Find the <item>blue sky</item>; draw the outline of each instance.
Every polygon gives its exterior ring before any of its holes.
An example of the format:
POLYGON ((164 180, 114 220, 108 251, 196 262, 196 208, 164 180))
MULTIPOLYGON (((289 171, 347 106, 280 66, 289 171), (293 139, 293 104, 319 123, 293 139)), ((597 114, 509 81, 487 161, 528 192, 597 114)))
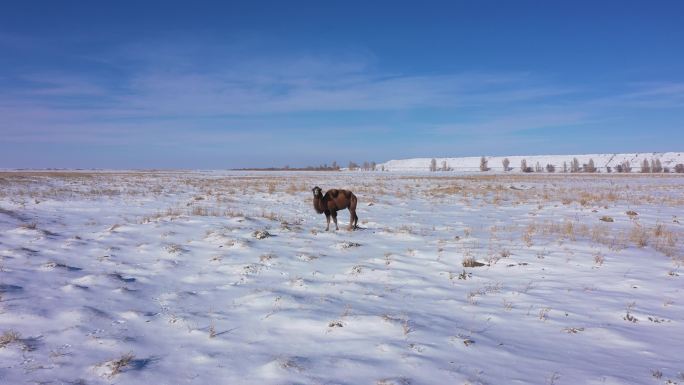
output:
POLYGON ((0 20, 0 167, 153 168, 217 168, 283 166, 416 157, 655 151, 684 151, 684 1, 484 1, 320 1, 170 2, 23 1, 3 4, 0 20))

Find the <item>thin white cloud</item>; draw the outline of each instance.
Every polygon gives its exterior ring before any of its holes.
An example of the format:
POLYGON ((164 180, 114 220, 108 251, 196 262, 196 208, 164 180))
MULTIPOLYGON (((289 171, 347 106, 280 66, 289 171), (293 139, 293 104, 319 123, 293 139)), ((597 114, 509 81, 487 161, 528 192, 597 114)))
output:
POLYGON ((664 109, 680 108, 684 107, 684 82, 650 82, 630 85, 626 91, 619 92, 594 99, 588 102, 594 105, 610 107, 625 108, 664 109))
POLYGON ((533 129, 566 127, 591 123, 596 123, 586 113, 569 111, 558 110, 553 112, 549 111, 539 112, 528 111, 523 113, 517 112, 515 114, 482 118, 472 121, 461 123, 438 125, 432 128, 433 132, 446 135, 467 133, 478 134, 481 136, 487 136, 495 134, 508 133, 533 129))

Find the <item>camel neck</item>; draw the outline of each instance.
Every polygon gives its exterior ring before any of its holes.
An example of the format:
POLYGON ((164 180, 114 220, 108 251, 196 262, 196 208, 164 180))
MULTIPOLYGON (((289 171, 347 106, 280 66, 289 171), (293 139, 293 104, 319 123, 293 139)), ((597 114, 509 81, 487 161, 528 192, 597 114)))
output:
POLYGON ((319 196, 315 196, 313 202, 313 204, 315 209, 319 214, 324 212, 325 211, 322 206, 322 197, 319 196))

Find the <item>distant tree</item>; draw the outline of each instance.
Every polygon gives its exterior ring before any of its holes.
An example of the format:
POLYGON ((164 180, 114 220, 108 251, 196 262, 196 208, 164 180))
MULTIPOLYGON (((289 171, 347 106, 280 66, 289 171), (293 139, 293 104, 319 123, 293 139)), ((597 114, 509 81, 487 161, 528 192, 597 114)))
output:
POLYGON ((437 171, 437 162, 435 158, 432 158, 431 162, 430 163, 429 171, 433 172, 437 171))
POLYGON ((451 169, 448 165, 448 164, 445 159, 444 161, 442 161, 441 171, 451 171, 451 169))
POLYGON ((508 171, 510 170, 509 168, 510 162, 508 158, 504 158, 502 161, 502 163, 504 171, 508 171))
POLYGON ((521 172, 527 172, 527 164, 526 159, 522 159, 521 162, 520 166, 521 172))
POLYGON ((652 161, 652 172, 656 173, 660 173, 663 172, 663 167, 661 162, 659 159, 655 159, 655 161, 652 161))
POLYGON ((377 165, 375 161, 371 161, 370 164, 371 171, 376 171, 376 169, 377 165))
POLYGON ((489 171, 487 159, 483 156, 482 156, 480 160, 480 171, 484 172, 485 171, 489 171))
POLYGON ((336 161, 333 161, 332 164, 332 169, 336 170, 340 170, 338 169, 340 168, 336 161))
POLYGON ((352 161, 350 161, 348 167, 349 170, 355 170, 359 168, 359 165, 352 161))
POLYGON ((381 165, 381 171, 385 172, 383 171, 385 171, 385 166, 383 165, 385 164, 381 165))
POLYGON ((546 171, 550 173, 554 173, 555 171, 555 166, 551 164, 547 164, 546 167, 546 171))
POLYGON ((564 161, 563 164, 563 173, 567 173, 568 171, 568 166, 566 161, 564 161))
POLYGON ((576 173, 580 171, 580 169, 579 162, 577 158, 573 158, 572 162, 571 163, 571 171, 572 173, 576 173))
POLYGON ((676 164, 674 169, 676 173, 684 173, 684 164, 679 163, 681 164, 676 164))
POLYGON ((627 160, 626 160, 621 163, 622 172, 627 173, 631 173, 632 168, 630 162, 627 160))
POLYGON ((642 161, 641 172, 644 173, 649 173, 651 172, 650 165, 647 159, 644 159, 643 163, 642 161))
POLYGON ((621 164, 619 164, 615 166, 615 171, 618 173, 622 173, 624 172, 623 167, 623 165, 621 164))
POLYGON ((612 168, 610 166, 606 166, 606 171, 607 173, 611 173, 612 172, 612 168))
POLYGON ((543 169, 540 163, 540 162, 537 161, 535 165, 535 172, 543 172, 543 169))
POLYGON ((588 163, 584 165, 583 166, 584 172, 593 173, 595 173, 597 170, 594 163, 593 159, 590 158, 588 163))

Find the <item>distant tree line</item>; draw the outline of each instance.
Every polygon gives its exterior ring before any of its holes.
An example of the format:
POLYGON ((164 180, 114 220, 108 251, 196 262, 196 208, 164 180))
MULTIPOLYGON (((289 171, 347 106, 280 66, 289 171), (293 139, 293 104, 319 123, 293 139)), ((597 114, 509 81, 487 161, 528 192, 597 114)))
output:
POLYGON ((235 170, 248 171, 339 171, 340 167, 334 161, 332 165, 325 164, 316 166, 292 167, 288 165, 281 167, 252 168, 241 168, 235 170))
MULTIPOLYGON (((545 166, 537 162, 533 165, 528 165, 527 160, 523 158, 520 164, 520 170, 525 173, 540 172, 554 173, 558 171, 565 173, 596 173, 605 169, 605 172, 628 173, 634 172, 630 161, 626 160, 612 167, 608 166, 596 167, 594 160, 590 158, 587 163, 581 164, 577 158, 562 163, 562 165, 546 164, 545 166)), ((342 168, 334 160, 331 165, 325 164, 316 166, 294 167, 287 165, 280 167, 258 168, 243 168, 237 170, 254 171, 338 171, 342 168)), ((673 171, 677 173, 684 173, 684 164, 676 164, 672 170, 668 167, 662 165, 661 159, 656 158, 640 161, 638 170, 642 173, 669 173, 673 171)), ((386 171, 384 165, 378 166, 375 161, 365 161, 360 164, 350 160, 346 169, 353 171, 386 171)), ((436 159, 432 157, 429 168, 431 172, 445 171, 454 171, 444 159, 439 165, 436 159)), ((482 156, 480 160, 479 170, 483 172, 491 170, 486 157, 482 156)), ((508 158, 504 158, 502 162, 503 170, 507 172, 514 170, 508 158)))
POLYGON ((360 165, 352 161, 349 161, 347 169, 353 171, 353 170, 370 171, 384 171, 384 165, 382 165, 379 170, 375 161, 365 161, 360 165))
MULTIPOLYGON (((577 158, 573 158, 570 162, 564 161, 560 171, 566 173, 593 173, 600 172, 599 167, 596 166, 594 160, 590 158, 587 163, 581 164, 577 158)), ((671 173, 670 167, 664 167, 659 158, 649 160, 645 158, 640 165, 640 173, 671 173)), ((541 172, 545 171, 549 173, 556 172, 556 165, 548 164, 543 168, 538 161, 533 167, 528 165, 526 159, 521 159, 520 170, 527 173, 536 172, 541 172)), ((613 167, 605 166, 605 172, 609 173, 613 172, 622 173, 631 173, 633 169, 628 159, 613 167)), ((508 158, 504 158, 502 162, 504 171, 511 171, 510 162, 508 158)), ((677 164, 674 168, 674 172, 679 173, 684 173, 684 164, 677 164)), ((481 159, 480 166, 480 170, 485 171, 486 164, 481 159)))
POLYGON ((431 172, 442 171, 453 171, 453 168, 449 166, 446 160, 442 161, 439 167, 438 168, 437 162, 435 158, 432 158, 431 161, 429 169, 431 172))
MULTIPOLYGON (((561 166, 549 163, 542 165, 539 161, 532 165, 527 163, 526 159, 521 159, 520 168, 520 172, 530 173, 535 172, 539 173, 543 172, 550 173, 560 172, 567 173, 590 173, 607 172, 628 173, 632 172, 633 168, 628 160, 623 161, 613 167, 609 166, 605 166, 601 167, 597 166, 592 157, 585 163, 580 164, 579 160, 576 157, 569 161, 564 161, 561 166)), ((640 171, 643 173, 667 173, 671 172, 670 168, 663 166, 660 159, 655 158, 650 160, 645 159, 640 164, 640 171)), ((444 159, 439 166, 436 159, 432 157, 429 167, 429 171, 433 172, 442 171, 454 171, 444 159)), ((482 172, 490 171, 487 158, 483 156, 480 159, 479 170, 482 172)), ((508 158, 502 160, 503 171, 508 172, 514 170, 508 158)), ((679 173, 684 173, 684 164, 677 164, 674 168, 674 172, 679 173)))

